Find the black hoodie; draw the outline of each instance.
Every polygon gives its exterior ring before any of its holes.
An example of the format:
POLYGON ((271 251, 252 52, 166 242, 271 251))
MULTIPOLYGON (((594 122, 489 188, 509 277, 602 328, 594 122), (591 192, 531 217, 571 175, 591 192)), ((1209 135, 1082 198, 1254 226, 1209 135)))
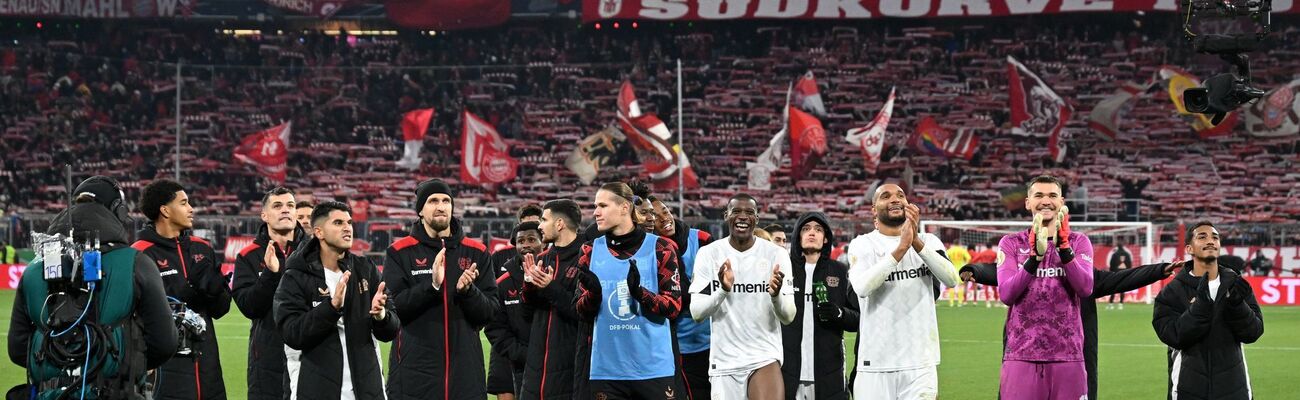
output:
POLYGON ((160 399, 209 400, 225 399, 226 395, 218 345, 213 320, 223 317, 230 310, 230 294, 213 249, 208 242, 185 231, 175 238, 165 238, 158 234, 154 225, 150 223, 137 233, 138 240, 131 246, 154 260, 162 278, 167 295, 176 298, 204 317, 207 327, 200 339, 191 344, 199 356, 193 357, 175 356, 160 368, 161 378, 156 397, 160 399))
POLYGON ((544 267, 556 272, 553 281, 544 288, 539 288, 531 284, 524 284, 523 301, 532 314, 529 337, 532 344, 527 349, 527 353, 522 393, 518 394, 520 399, 568 399, 574 396, 574 363, 579 337, 579 318, 573 306, 573 294, 577 287, 578 262, 583 253, 583 243, 576 239, 566 247, 554 246, 538 256, 544 267))
POLYGON ((271 241, 268 225, 263 225, 253 243, 242 249, 236 257, 232 289, 233 299, 241 313, 252 321, 249 336, 247 380, 248 384, 248 399, 253 400, 278 400, 283 398, 283 380, 286 368, 283 339, 276 329, 274 320, 271 316, 274 295, 282 277, 290 255, 306 238, 306 231, 296 224, 292 239, 282 249, 271 241), (271 272, 263 262, 267 250, 273 247, 281 267, 279 272, 271 272))
POLYGON ((449 400, 464 399, 481 399, 486 392, 482 345, 478 331, 491 322, 499 308, 493 265, 482 243, 465 237, 459 219, 452 218, 450 237, 437 239, 429 237, 420 221, 411 227, 411 235, 397 241, 388 248, 383 276, 403 325, 390 353, 388 395, 390 399, 440 398, 449 400), (445 248, 445 270, 443 284, 436 290, 432 284, 432 269, 438 252, 445 248), (463 273, 477 264, 478 276, 466 293, 456 292, 455 285, 463 273))
POLYGON ((338 264, 341 273, 351 271, 342 310, 333 308, 323 265, 320 260, 321 242, 312 237, 290 256, 274 298, 273 317, 287 346, 298 351, 287 354, 289 372, 285 380, 287 399, 339 399, 342 385, 343 351, 347 351, 347 361, 356 400, 384 399, 383 378, 376 339, 387 342, 393 340, 400 326, 400 318, 394 310, 390 298, 385 319, 377 321, 369 313, 371 302, 381 279, 380 273, 369 259, 346 252, 338 264), (346 349, 342 348, 337 326, 339 318, 343 319, 346 349))
MULTIPOLYGON (((137 369, 142 371, 159 367, 175 353, 177 346, 177 334, 158 270, 153 260, 143 254, 137 254, 134 260, 133 282, 134 306, 133 320, 139 323, 139 332, 144 341, 143 357, 145 365, 137 369)), ((94 203, 84 203, 75 205, 57 215, 52 222, 47 233, 65 233, 72 229, 76 238, 84 237, 84 232, 95 231, 99 233, 102 252, 109 253, 127 247, 127 230, 106 207, 94 203)), ((30 341, 37 328, 29 315, 23 288, 20 284, 15 295, 11 321, 8 331, 8 355, 14 364, 27 368, 30 341)), ((141 377, 129 377, 132 382, 141 377)))
POLYGON ((796 316, 793 323, 782 326, 782 337, 784 345, 784 362, 781 367, 787 399, 794 399, 799 385, 803 351, 802 344, 805 313, 813 313, 813 345, 814 381, 817 399, 847 399, 849 394, 844 378, 845 355, 843 348, 843 332, 856 332, 859 328, 859 302, 856 294, 848 283, 848 267, 832 259, 831 251, 835 244, 833 232, 825 215, 821 213, 807 213, 799 219, 794 227, 790 253, 795 293, 796 316), (806 293, 805 284, 807 279, 806 262, 799 234, 803 226, 809 223, 818 223, 826 234, 827 245, 823 246, 812 276, 813 282, 825 284, 827 291, 827 301, 841 308, 841 316, 825 321, 818 319, 814 310, 806 306, 817 304, 813 293, 806 293))

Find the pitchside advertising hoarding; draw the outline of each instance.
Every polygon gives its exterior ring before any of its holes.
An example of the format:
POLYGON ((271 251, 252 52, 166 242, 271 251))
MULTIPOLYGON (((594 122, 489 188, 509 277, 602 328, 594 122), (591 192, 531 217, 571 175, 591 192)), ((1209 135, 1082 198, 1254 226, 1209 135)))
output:
MULTIPOLYGON (((1006 16, 1084 12, 1172 12, 1178 9, 1178 0, 584 0, 583 5, 583 19, 588 22, 608 19, 673 20, 793 19, 856 19, 1006 16)), ((1273 13, 1299 13, 1297 0, 1273 0, 1273 13)))
MULTIPOLYGON (((1260 251, 1274 263, 1273 277, 1252 276, 1248 278, 1261 305, 1300 305, 1300 277, 1296 273, 1300 268, 1300 246, 1229 246, 1224 248, 1226 254, 1236 255, 1248 261, 1260 251)), ((0 280, 0 289, 16 289, 26 266, 25 264, 0 264, 0 271, 8 272, 0 280)), ((234 255, 247 244, 251 243, 253 237, 231 237, 227 240, 226 253, 230 255, 223 264, 223 274, 231 274, 233 267, 234 255)), ((1095 267, 1104 269, 1109 267, 1109 259, 1114 249, 1108 246, 1097 246, 1094 250, 1095 267)), ((1177 247, 1167 246, 1157 250, 1155 256, 1156 260, 1171 260, 1178 256, 1177 247)), ((1125 247, 1133 256, 1135 265, 1141 265, 1145 263, 1142 259, 1141 249, 1136 247, 1125 247)), ((1137 290, 1137 296, 1129 297, 1129 301, 1145 299, 1148 288, 1137 290)), ((494 248, 505 248, 509 243, 502 239, 492 243, 494 248)))

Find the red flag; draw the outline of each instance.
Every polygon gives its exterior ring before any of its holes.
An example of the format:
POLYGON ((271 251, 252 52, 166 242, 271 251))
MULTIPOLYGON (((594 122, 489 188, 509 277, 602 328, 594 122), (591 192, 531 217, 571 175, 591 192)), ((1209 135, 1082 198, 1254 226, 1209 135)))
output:
POLYGON ((419 166, 422 160, 419 153, 422 149, 423 144, 423 140, 434 112, 433 108, 419 109, 408 112, 404 114, 401 124, 401 129, 403 134, 404 148, 404 155, 397 163, 397 165, 406 168, 415 168, 419 166))
POLYGON ((678 187, 678 170, 684 173, 682 180, 685 188, 698 188, 698 178, 694 173, 688 158, 679 145, 672 143, 672 135, 666 124, 654 115, 642 112, 635 96, 633 85, 625 81, 621 87, 617 101, 617 118, 627 138, 638 154, 645 169, 656 189, 669 190, 678 187))
POLYGON ((233 155, 236 160, 254 167, 263 177, 282 184, 286 178, 286 167, 289 139, 291 132, 291 123, 286 123, 246 136, 235 150, 233 155))
POLYGON ((789 126, 788 131, 791 142, 791 176, 796 181, 800 180, 809 171, 813 169, 821 156, 825 154, 827 147, 825 132, 819 120, 813 116, 794 107, 789 107, 789 126))
POLYGON ((1062 137, 1064 127, 1070 118, 1073 108, 1067 103, 1034 73, 1012 57, 1007 56, 1007 67, 1010 91, 1010 104, 1013 134, 1031 136, 1049 136, 1048 146, 1051 155, 1058 162, 1063 161, 1066 151, 1065 143, 1062 137))
POLYGON ((462 160, 460 172, 461 179, 464 183, 497 184, 515 179, 518 162, 509 155, 508 146, 493 126, 465 110, 463 115, 462 146, 462 160))
POLYGON ((883 149, 886 130, 892 116, 892 110, 895 98, 895 91, 892 87, 886 102, 872 121, 863 127, 850 129, 846 134, 846 141, 859 146, 863 153, 865 170, 870 174, 876 174, 881 159, 880 155, 883 149))
POLYGON ((926 116, 919 121, 916 129, 909 141, 909 146, 918 151, 927 154, 948 158, 956 157, 970 160, 974 155, 979 143, 978 137, 974 132, 967 129, 960 129, 954 134, 941 126, 931 116, 926 116))
POLYGON ((793 99, 792 103, 800 107, 804 110, 815 115, 823 116, 826 115, 826 111, 823 100, 819 92, 817 84, 814 75, 812 71, 808 71, 796 81, 793 87, 793 99))

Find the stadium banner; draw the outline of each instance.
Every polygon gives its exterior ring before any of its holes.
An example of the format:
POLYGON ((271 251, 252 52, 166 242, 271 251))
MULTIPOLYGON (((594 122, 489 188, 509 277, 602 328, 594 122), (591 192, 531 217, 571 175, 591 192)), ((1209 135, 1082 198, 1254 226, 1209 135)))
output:
POLYGON ((0 284, 0 289, 16 289, 27 266, 26 264, 0 264, 0 271, 4 271, 5 275, 4 279, 0 279, 4 282, 0 284))
POLYGON ((0 16, 59 17, 98 19, 157 18, 187 17, 198 14, 193 11, 199 4, 198 0, 0 0, 0 16))
MULTIPOLYGON (((582 14, 585 22, 611 19, 634 20, 686 20, 785 19, 854 19, 1007 16, 1085 12, 1120 12, 1155 11, 1172 12, 1177 10, 1178 0, 905 0, 584 0, 582 14)), ((1300 13, 1300 5, 1292 0, 1273 0, 1273 13, 1300 13)))

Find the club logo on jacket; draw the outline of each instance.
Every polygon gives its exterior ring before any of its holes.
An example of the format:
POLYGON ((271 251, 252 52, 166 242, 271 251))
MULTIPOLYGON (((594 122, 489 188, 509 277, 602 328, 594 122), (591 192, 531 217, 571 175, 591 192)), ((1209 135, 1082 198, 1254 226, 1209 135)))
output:
POLYGON ((578 271, 578 269, 573 267, 571 267, 566 270, 565 275, 566 279, 571 279, 575 278, 578 271))
POLYGON ((471 260, 467 258, 463 257, 458 260, 458 265, 459 267, 462 271, 469 270, 473 264, 471 260))
POLYGON ((826 286, 834 288, 839 287, 840 283, 840 277, 831 276, 830 277, 826 277, 826 286))
POLYGON ((204 258, 205 257, 201 254, 195 254, 193 258, 195 262, 196 263, 197 263, 201 262, 204 258))
POLYGON ((665 391, 664 393, 665 397, 665 400, 675 400, 675 392, 672 387, 668 387, 665 391))
POLYGON ((420 258, 416 258, 415 261, 416 266, 420 267, 424 267, 428 265, 428 259, 427 257, 422 259, 420 258))

